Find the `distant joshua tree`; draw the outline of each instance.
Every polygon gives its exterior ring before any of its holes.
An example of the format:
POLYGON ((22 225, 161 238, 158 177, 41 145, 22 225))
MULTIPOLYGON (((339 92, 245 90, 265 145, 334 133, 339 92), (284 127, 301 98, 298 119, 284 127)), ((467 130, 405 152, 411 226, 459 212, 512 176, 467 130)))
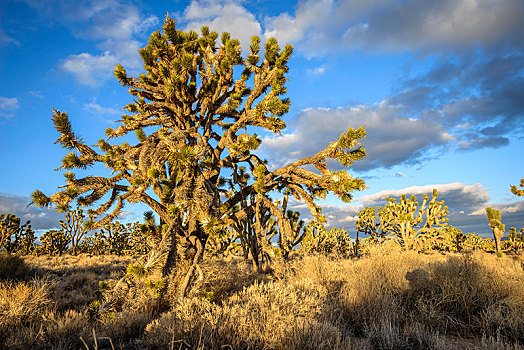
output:
MULTIPOLYGON (((113 172, 111 176, 89 176, 77 179, 73 172, 65 173, 67 183, 61 191, 49 197, 37 190, 32 195, 33 203, 38 206, 54 205, 60 210, 67 210, 73 199, 83 206, 92 206, 93 228, 101 227, 119 215, 125 203, 143 202, 156 212, 165 226, 160 241, 154 250, 166 284, 165 293, 186 296, 195 277, 209 234, 251 215, 257 218, 264 209, 277 219, 284 246, 288 236, 295 236, 289 219, 269 197, 270 192, 288 190, 294 197, 306 201, 314 216, 320 213, 314 200, 331 191, 346 201, 350 200, 352 191, 365 189, 364 181, 353 177, 344 170, 332 172, 326 168, 326 160, 331 157, 346 167, 366 155, 359 141, 367 135, 364 128, 350 128, 326 148, 313 155, 296 161, 279 169, 269 170, 266 162, 253 153, 261 143, 260 137, 252 132, 256 126, 277 133, 286 127, 281 117, 289 110, 290 100, 284 97, 287 65, 293 50, 290 44, 281 49, 273 37, 265 43, 263 58, 260 54, 260 37, 253 37, 248 57, 242 59, 239 41, 224 32, 217 45, 218 34, 203 26, 200 35, 193 31, 185 32, 176 29, 174 20, 167 17, 162 29, 151 34, 148 45, 139 50, 146 72, 137 78, 128 76, 122 65, 116 65, 114 75, 135 99, 123 108, 130 113, 123 115, 119 128, 105 130, 108 138, 97 141, 100 152, 87 145, 73 130, 67 113, 53 109, 52 121, 60 136, 56 142, 73 152, 66 155, 59 169, 83 169, 102 162, 113 172), (134 146, 126 142, 116 145, 107 141, 134 132, 139 140, 134 146), (239 174, 240 166, 250 170, 253 180, 245 184, 239 174), (227 190, 225 178, 230 178, 236 191, 227 190), (234 75, 234 66, 241 66, 242 74, 234 75), (248 196, 255 196, 255 201, 245 202, 248 196), (303 168, 313 164, 318 171, 303 168), (246 203, 237 210, 240 203, 246 203)), ((258 220, 256 229, 263 230, 258 220)))
POLYGON ((486 213, 489 224, 492 230, 494 236, 495 246, 497 254, 501 254, 501 238, 503 237, 505 229, 505 225, 501 223, 501 215, 500 211, 489 207, 486 209, 486 213))
MULTIPOLYGON (((511 185, 510 188, 511 192, 516 195, 519 196, 524 196, 524 189, 521 189, 517 188, 517 186, 513 185, 511 185)), ((522 187, 524 188, 524 179, 521 179, 520 182, 520 187, 522 187)))

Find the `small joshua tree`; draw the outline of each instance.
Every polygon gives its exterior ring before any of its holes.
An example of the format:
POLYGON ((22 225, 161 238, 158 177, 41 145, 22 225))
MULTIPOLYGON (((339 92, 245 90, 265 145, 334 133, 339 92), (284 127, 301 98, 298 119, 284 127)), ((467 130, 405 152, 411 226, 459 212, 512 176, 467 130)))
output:
POLYGON ((522 187, 523 189, 516 188, 518 187, 514 185, 509 186, 512 193, 518 196, 524 196, 524 183, 524 179, 521 179, 520 182, 520 187, 522 187))
POLYGON ((274 38, 268 39, 261 55, 259 37, 253 37, 247 58, 242 57, 239 41, 224 32, 217 43, 218 34, 203 26, 200 35, 193 31, 185 32, 176 29, 174 19, 166 18, 163 28, 150 36, 148 44, 139 51, 146 71, 137 77, 129 77, 123 66, 117 65, 113 73, 135 99, 124 107, 129 113, 122 116, 122 124, 115 129, 107 128, 108 139, 97 142, 101 153, 86 144, 73 130, 67 114, 54 109, 53 122, 60 135, 57 142, 71 151, 62 161, 62 169, 87 168, 98 162, 105 165, 114 172, 110 177, 92 176, 77 178, 72 171, 65 174, 67 183, 63 190, 48 197, 39 190, 32 193, 33 203, 40 206, 54 205, 65 211, 73 200, 84 206, 93 206, 93 228, 99 228, 119 215, 125 203, 143 202, 158 214, 164 227, 160 241, 151 254, 151 264, 159 267, 166 286, 164 295, 184 296, 188 294, 204 252, 209 234, 255 213, 255 218, 264 207, 276 219, 285 243, 292 226, 269 197, 270 193, 289 189, 292 195, 306 202, 315 216, 319 214, 315 199, 324 197, 329 190, 348 202, 351 198, 351 192, 365 188, 363 180, 350 176, 345 170, 332 172, 326 168, 326 159, 333 158, 347 168, 353 161, 364 158, 365 152, 358 141, 366 136, 363 128, 350 128, 326 148, 313 155, 271 171, 255 153, 262 141, 257 134, 249 133, 257 127, 279 133, 286 125, 281 118, 289 109, 290 99, 284 98, 287 66, 293 50, 290 44, 281 49, 274 38), (107 142, 130 133, 136 133, 138 141, 134 146, 128 143, 112 144, 107 142), (254 176, 246 184, 238 177, 240 167, 245 167, 254 176), (228 190, 224 180, 232 177, 236 192, 228 190), (255 202, 245 202, 246 206, 235 209, 250 196, 256 196, 255 202), (241 66, 240 74, 233 74, 236 66, 241 66), (309 165, 315 165, 316 171, 304 169, 309 165))
POLYGON ((459 229, 450 225, 444 228, 443 235, 445 238, 444 244, 447 245, 447 248, 452 251, 456 251, 460 252, 464 249, 467 236, 459 229))
POLYGON ((369 241, 373 244, 381 243, 387 239, 388 232, 390 231, 390 227, 389 227, 392 223, 384 219, 386 213, 382 207, 379 207, 377 211, 374 207, 367 207, 362 210, 358 212, 357 217, 356 224, 357 238, 358 240, 358 233, 361 232, 365 234, 369 235, 369 241))
POLYGON ((77 208, 74 210, 68 210, 65 214, 65 220, 59 220, 59 223, 64 232, 69 238, 71 245, 71 251, 73 255, 77 255, 77 247, 80 242, 85 235, 89 232, 92 226, 92 221, 84 221, 86 217, 85 216, 81 208, 77 208))
POLYGON ((501 223, 501 215, 500 211, 489 207, 485 209, 488 221, 493 233, 496 251, 499 256, 501 253, 501 238, 503 237, 505 229, 505 225, 501 223))
POLYGON ((70 242, 70 238, 64 233, 63 229, 59 230, 50 230, 45 233, 41 238, 42 246, 41 244, 40 251, 43 253, 48 254, 52 256, 57 255, 57 254, 61 256, 66 250, 70 242))
POLYGON ((518 233, 516 227, 511 227, 508 234, 509 244, 511 249, 516 253, 517 253, 522 249, 524 248, 524 228, 521 228, 518 233))
POLYGON ((438 193, 434 188, 431 199, 424 193, 423 200, 419 208, 419 203, 413 195, 410 200, 403 194, 397 203, 396 199, 387 198, 387 203, 384 207, 381 219, 387 222, 392 231, 392 235, 401 243, 406 250, 423 249, 425 244, 432 240, 439 239, 441 230, 447 225, 448 218, 446 217, 448 210, 443 201, 437 201, 438 193))
POLYGON ((13 253, 19 250, 30 249, 30 247, 34 241, 34 232, 31 228, 30 221, 28 221, 24 224, 21 224, 21 219, 13 214, 8 213, 6 214, 0 214, 0 251, 4 250, 8 253, 13 253))

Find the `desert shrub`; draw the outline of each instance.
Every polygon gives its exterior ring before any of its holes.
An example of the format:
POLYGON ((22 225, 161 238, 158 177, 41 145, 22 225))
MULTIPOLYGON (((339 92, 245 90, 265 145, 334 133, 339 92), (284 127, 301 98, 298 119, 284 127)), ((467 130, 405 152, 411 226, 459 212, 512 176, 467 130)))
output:
POLYGON ((345 316, 357 334, 366 334, 372 324, 379 328, 388 323, 401 330, 411 323, 417 322, 443 334, 454 334, 467 337, 494 336, 498 334, 507 342, 523 342, 524 326, 524 273, 519 261, 505 258, 501 259, 486 253, 453 256, 433 255, 425 255, 407 252, 383 251, 382 254, 371 254, 369 258, 356 261, 349 272, 351 276, 341 290, 340 299, 345 311, 345 316))
POLYGON ((387 319, 379 319, 365 326, 365 335, 375 350, 407 350, 411 349, 415 350, 424 349, 445 350, 450 349, 450 344, 442 337, 437 333, 433 333, 429 331, 422 325, 418 323, 401 327, 398 322, 393 322, 387 319))
POLYGON ((13 255, 0 252, 0 280, 13 280, 20 279, 26 277, 30 274, 30 270, 29 266, 25 263, 24 259, 16 255, 13 255))
POLYGON ((1 327, 6 327, 18 325, 38 319, 42 312, 43 312, 51 307, 50 291, 51 289, 50 283, 44 279, 35 279, 29 282, 20 282, 16 283, 12 282, 4 283, 0 283, 0 313, 1 317, 0 322, 1 327))
POLYGON ((338 326, 322 316, 322 307, 326 294, 325 289, 309 280, 304 280, 290 284, 272 282, 252 285, 241 292, 236 293, 219 305, 215 304, 204 298, 184 299, 177 303, 173 310, 163 315, 146 327, 146 333, 141 345, 154 349, 166 348, 175 342, 183 342, 195 348, 216 348, 228 344, 231 348, 268 349, 328 349, 347 348, 348 338, 343 335, 338 326))

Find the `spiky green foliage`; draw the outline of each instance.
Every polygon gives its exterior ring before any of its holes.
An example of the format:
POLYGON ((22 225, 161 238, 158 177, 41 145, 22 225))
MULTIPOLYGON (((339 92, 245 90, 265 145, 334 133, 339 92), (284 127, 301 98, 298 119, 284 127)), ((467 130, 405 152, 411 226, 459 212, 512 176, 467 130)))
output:
POLYGON ((443 231, 443 237, 445 238, 444 243, 444 247, 452 251, 456 251, 460 252, 464 250, 467 237, 461 230, 453 226, 449 225, 450 226, 445 227, 443 231))
POLYGON ((485 251, 489 250, 494 249, 494 245, 493 240, 489 238, 485 238, 475 233, 467 233, 466 235, 466 239, 464 243, 464 249, 467 250, 480 250, 485 251))
POLYGON ((523 189, 519 189, 517 186, 513 185, 510 186, 510 189, 512 193, 518 196, 524 196, 524 184, 524 179, 521 179, 520 182, 520 187, 522 187, 523 189))
MULTIPOLYGON (((57 142, 73 152, 65 157, 61 168, 86 168, 97 162, 103 163, 113 172, 112 177, 90 176, 79 179, 71 176, 63 190, 49 197, 35 191, 33 203, 40 205, 54 204, 65 211, 73 200, 83 206, 93 206, 94 228, 100 228, 120 214, 125 203, 143 202, 156 212, 166 227, 157 249, 165 263, 162 273, 164 277, 174 272, 175 261, 178 270, 187 270, 178 289, 184 295, 200 260, 210 233, 242 220, 252 213, 258 212, 257 228, 263 211, 277 221, 282 235, 290 235, 292 228, 286 216, 270 198, 270 194, 288 189, 292 195, 306 202, 314 215, 319 215, 315 201, 331 191, 344 200, 351 200, 351 191, 364 189, 364 181, 351 176, 345 171, 330 172, 326 167, 326 159, 333 158, 346 167, 366 154, 359 141, 365 137, 365 130, 349 128, 338 140, 316 154, 271 171, 255 153, 261 141, 257 134, 239 132, 259 127, 278 133, 286 126, 281 117, 289 110, 290 100, 285 97, 288 65, 293 49, 289 44, 282 49, 273 37, 265 43, 263 56, 260 52, 260 38, 253 38, 249 57, 243 59, 239 42, 225 32, 217 43, 218 33, 203 27, 200 35, 193 31, 185 32, 178 30, 173 19, 167 17, 162 28, 151 35, 147 45, 139 50, 145 72, 137 77, 130 77, 123 66, 117 65, 113 73, 122 85, 128 88, 134 100, 124 107, 129 114, 123 115, 120 126, 106 129, 107 141, 99 141, 100 153, 85 144, 73 131, 67 114, 54 110, 53 121, 61 136, 57 142), (136 133, 139 143, 117 145, 109 142, 132 132, 136 133), (252 173, 251 181, 241 182, 238 172, 241 167, 252 173), (235 191, 228 190, 221 178, 230 177, 235 191), (307 165, 315 165, 319 171, 305 170, 307 165), (239 67, 241 74, 239 80, 234 73, 239 67)), ((258 238, 263 235, 262 229, 257 229, 258 238)))
POLYGON ((505 229, 505 225, 501 221, 501 215, 500 211, 490 207, 486 208, 486 214, 488 221, 493 233, 495 245, 495 247, 497 254, 501 254, 501 238, 503 237, 505 229))
POLYGON ((373 207, 367 207, 357 212, 357 219, 355 223, 357 233, 360 232, 369 236, 369 244, 376 244, 383 243, 388 237, 388 233, 394 228, 390 227, 393 223, 390 221, 385 219, 386 213, 382 207, 378 207, 378 211, 373 207))

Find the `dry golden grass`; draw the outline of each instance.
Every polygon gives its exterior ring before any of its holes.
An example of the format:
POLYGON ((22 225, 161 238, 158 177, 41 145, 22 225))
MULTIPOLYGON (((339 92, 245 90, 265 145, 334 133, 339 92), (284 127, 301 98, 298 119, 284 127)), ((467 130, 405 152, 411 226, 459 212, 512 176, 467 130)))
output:
POLYGON ((524 258, 516 255, 499 258, 491 254, 480 252, 464 254, 421 254, 401 251, 394 245, 371 248, 370 255, 354 260, 318 255, 295 255, 291 261, 274 260, 272 275, 253 274, 249 264, 241 260, 208 260, 201 266, 207 280, 198 295, 176 302, 168 312, 156 316, 149 306, 153 296, 146 290, 137 290, 130 298, 122 311, 111 311, 94 320, 87 311, 89 303, 95 299, 99 280, 118 279, 125 271, 130 258, 102 256, 27 257, 26 262, 32 272, 25 280, 2 282, 0 286, 0 348, 19 349, 35 348, 50 349, 77 349, 85 347, 80 338, 84 339, 89 347, 94 348, 93 328, 98 338, 99 348, 110 348, 109 338, 116 349, 371 349, 524 349, 524 258))

